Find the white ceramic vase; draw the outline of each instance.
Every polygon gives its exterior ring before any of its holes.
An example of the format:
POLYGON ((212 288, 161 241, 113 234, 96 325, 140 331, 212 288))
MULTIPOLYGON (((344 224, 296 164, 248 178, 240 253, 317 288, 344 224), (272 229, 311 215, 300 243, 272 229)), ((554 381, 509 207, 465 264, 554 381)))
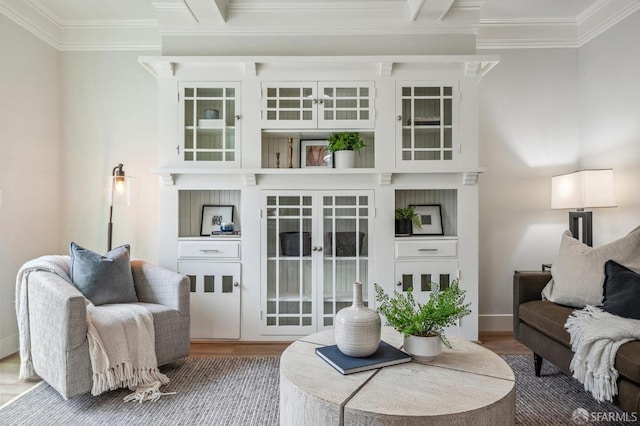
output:
POLYGON ((351 150, 342 150, 340 151, 334 151, 334 164, 335 168, 355 168, 355 151, 351 150))
POLYGON ((442 342, 439 336, 430 336, 426 337, 409 335, 404 337, 404 344, 403 349, 412 356, 412 359, 419 361, 431 361, 442 352, 442 342))
POLYGON ((337 314, 335 320, 335 339, 339 350, 346 355, 354 357, 365 357, 374 353, 378 348, 381 336, 381 320, 379 314, 375 311, 364 306, 362 296, 362 283, 354 283, 353 288, 353 302, 352 306, 340 310, 337 314))

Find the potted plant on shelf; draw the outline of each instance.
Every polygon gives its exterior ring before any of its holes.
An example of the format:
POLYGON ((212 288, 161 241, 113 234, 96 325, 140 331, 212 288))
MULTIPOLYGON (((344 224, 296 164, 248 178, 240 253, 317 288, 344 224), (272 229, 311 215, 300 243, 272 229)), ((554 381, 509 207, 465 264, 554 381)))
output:
POLYGON ((415 210, 413 206, 411 206, 404 208, 395 208, 395 232, 396 236, 406 236, 411 235, 412 231, 412 224, 419 228, 421 228, 421 224, 419 215, 415 213, 415 210))
POLYGON ((335 168, 351 168, 355 167, 355 153, 365 146, 364 142, 359 133, 357 132, 348 132, 335 133, 331 134, 328 139, 327 151, 334 153, 334 162, 335 168))
POLYGON ((374 284, 376 295, 376 299, 379 303, 378 312, 385 316, 387 323, 404 335, 404 350, 413 356, 411 357, 418 361, 430 361, 442 352, 442 342, 451 349, 451 344, 445 335, 445 328, 455 324, 457 320, 471 313, 469 308, 470 304, 464 304, 465 291, 459 288, 458 280, 454 280, 447 289, 441 290, 436 283, 431 283, 431 292, 427 303, 421 304, 414 300, 412 287, 408 289, 406 295, 395 291, 392 297, 384 293, 384 291, 378 284, 374 284))

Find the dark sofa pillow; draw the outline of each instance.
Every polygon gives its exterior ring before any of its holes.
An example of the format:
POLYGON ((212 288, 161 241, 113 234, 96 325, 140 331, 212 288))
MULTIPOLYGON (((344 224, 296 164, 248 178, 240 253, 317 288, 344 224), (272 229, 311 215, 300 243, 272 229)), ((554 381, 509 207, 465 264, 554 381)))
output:
POLYGON ((95 305, 100 305, 114 303, 129 303, 138 301, 134 286, 133 277, 130 264, 130 245, 123 245, 112 250, 104 256, 82 247, 73 242, 70 245, 71 269, 71 278, 74 285, 79 289, 81 293, 95 305))
POLYGON ((623 317, 635 319, 640 319, 640 274, 639 274, 612 260, 608 260, 605 264, 604 298, 602 307, 604 311, 623 317))

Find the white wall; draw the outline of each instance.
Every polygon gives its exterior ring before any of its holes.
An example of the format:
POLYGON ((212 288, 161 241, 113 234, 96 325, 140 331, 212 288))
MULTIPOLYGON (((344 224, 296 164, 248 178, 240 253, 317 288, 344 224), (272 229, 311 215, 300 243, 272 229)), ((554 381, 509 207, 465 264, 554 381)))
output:
POLYGON ((0 358, 15 352, 18 346, 17 328, 14 307, 15 277, 20 266, 28 260, 38 256, 57 252, 61 226, 59 190, 60 176, 60 152, 59 148, 60 130, 58 107, 60 98, 59 77, 59 53, 47 44, 24 30, 0 14, 0 55, 3 59, 0 68, 0 161, 0 188, 2 192, 0 210, 0 358))
POLYGON ((480 82, 480 164, 489 170, 480 176, 480 286, 480 330, 511 330, 512 278, 515 270, 539 270, 542 263, 551 263, 556 256, 562 230, 569 228, 567 211, 550 211, 550 179, 552 175, 574 170, 579 158, 578 54, 576 49, 526 49, 520 50, 481 51, 484 54, 500 54, 500 63, 480 82))
POLYGON ((595 209, 593 215, 594 245, 601 245, 621 237, 640 224, 640 56, 638 44, 640 40, 640 11, 635 13, 580 49, 579 56, 580 105, 581 117, 580 125, 581 141, 579 161, 581 168, 614 168, 618 208, 595 209))
POLYGON ((70 240, 100 253, 107 251, 107 227, 109 212, 105 199, 106 188, 105 179, 118 163, 123 163, 127 176, 136 176, 136 190, 133 207, 114 206, 113 247, 127 243, 131 245, 132 256, 156 263, 158 249, 157 226, 159 177, 150 171, 158 165, 158 93, 156 80, 136 61, 139 56, 153 54, 148 52, 68 52, 61 55, 62 84, 62 149, 64 153, 62 160, 62 213, 64 219, 59 242, 59 250, 67 252, 70 240))
POLYGON ((594 210, 594 246, 605 244, 623 236, 640 223, 640 80, 637 76, 640 65, 637 42, 640 38, 640 11, 632 15, 579 49, 533 49, 492 51, 482 50, 483 54, 500 54, 501 63, 482 79, 480 101, 480 164, 489 170, 480 177, 480 330, 511 330, 513 270, 539 269, 542 263, 552 263, 557 255, 561 233, 568 228, 568 210, 550 211, 550 177, 555 174, 570 172, 582 168, 614 168, 619 208, 594 210))

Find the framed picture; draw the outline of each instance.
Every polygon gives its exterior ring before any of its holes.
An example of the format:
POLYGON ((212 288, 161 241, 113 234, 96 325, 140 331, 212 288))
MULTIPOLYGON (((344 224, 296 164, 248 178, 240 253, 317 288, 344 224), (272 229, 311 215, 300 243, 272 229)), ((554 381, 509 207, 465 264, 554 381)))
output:
POLYGON ((220 228, 222 223, 233 223, 234 205, 202 205, 201 228, 201 236, 210 236, 212 232, 221 230, 220 228))
POLYGON ((419 217, 421 228, 413 224, 412 230, 412 234, 417 235, 443 235, 443 224, 441 210, 441 205, 437 204, 438 205, 413 205, 414 211, 419 217))
POLYGON ((333 168, 333 154, 327 150, 328 142, 327 140, 300 140, 300 164, 301 168, 318 167, 329 168, 333 168))

